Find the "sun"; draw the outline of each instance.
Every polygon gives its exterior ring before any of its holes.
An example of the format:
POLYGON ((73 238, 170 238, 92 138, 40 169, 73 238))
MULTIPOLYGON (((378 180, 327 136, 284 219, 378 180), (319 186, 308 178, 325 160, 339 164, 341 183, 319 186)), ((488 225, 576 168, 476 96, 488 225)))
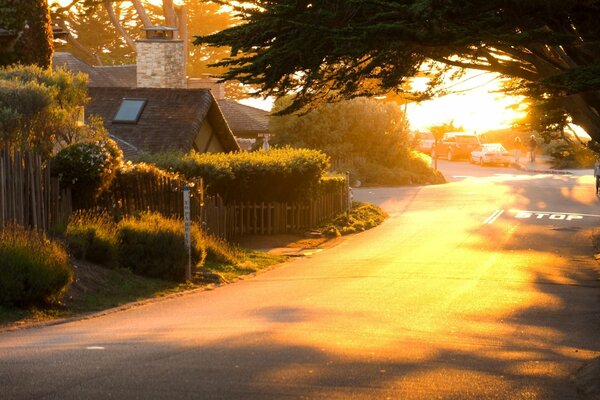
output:
MULTIPOLYGON (((522 96, 506 96, 500 92, 501 86, 496 74, 485 74, 475 71, 466 72, 466 76, 457 83, 448 83, 454 93, 433 100, 408 104, 407 113, 413 130, 423 130, 432 125, 436 125, 451 121, 457 126, 461 126, 470 131, 483 132, 491 130, 507 128, 511 127, 516 120, 525 116, 526 111, 522 96)), ((417 90, 426 82, 419 82, 417 77, 413 83, 413 87, 417 90)))

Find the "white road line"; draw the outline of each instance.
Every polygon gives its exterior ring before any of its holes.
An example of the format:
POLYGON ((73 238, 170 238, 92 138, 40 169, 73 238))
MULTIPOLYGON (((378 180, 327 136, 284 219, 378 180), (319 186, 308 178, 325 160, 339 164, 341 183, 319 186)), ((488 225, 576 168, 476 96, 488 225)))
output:
POLYGON ((504 212, 504 210, 502 209, 494 211, 484 222, 484 224, 491 224, 497 220, 504 212))

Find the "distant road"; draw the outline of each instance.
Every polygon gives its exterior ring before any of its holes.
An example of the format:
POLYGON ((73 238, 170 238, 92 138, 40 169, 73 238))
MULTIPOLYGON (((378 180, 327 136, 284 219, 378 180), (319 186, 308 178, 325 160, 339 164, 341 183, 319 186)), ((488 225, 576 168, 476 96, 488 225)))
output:
POLYGON ((349 238, 334 248, 216 290, 187 295, 92 319, 0 334, 0 398, 5 399, 349 399, 578 399, 571 377, 585 361, 600 355, 600 286, 590 236, 600 221, 600 205, 593 193, 592 176, 533 175, 504 168, 483 168, 465 163, 439 163, 452 182, 445 185, 399 188, 355 189, 355 199, 377 202, 390 213, 390 218, 378 228, 349 238))

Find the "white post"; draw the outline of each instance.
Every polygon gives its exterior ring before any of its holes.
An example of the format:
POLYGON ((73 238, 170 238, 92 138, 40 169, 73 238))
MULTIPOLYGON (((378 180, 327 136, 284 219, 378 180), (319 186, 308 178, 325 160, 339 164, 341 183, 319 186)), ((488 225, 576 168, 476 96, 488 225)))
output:
POLYGON ((190 189, 188 185, 185 184, 183 194, 183 209, 184 229, 185 243, 186 249, 188 253, 188 264, 186 270, 186 279, 187 281, 191 280, 191 233, 190 228, 191 224, 190 201, 190 189))

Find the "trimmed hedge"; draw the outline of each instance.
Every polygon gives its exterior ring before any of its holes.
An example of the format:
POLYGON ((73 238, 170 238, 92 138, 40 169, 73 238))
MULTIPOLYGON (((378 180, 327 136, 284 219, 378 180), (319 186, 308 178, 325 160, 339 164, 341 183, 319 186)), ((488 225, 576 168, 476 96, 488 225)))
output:
POLYGON ((0 304, 7 305, 26 305, 56 302, 64 294, 73 280, 73 271, 68 259, 67 251, 58 243, 47 239, 42 235, 16 226, 0 231, 0 304))
POLYGON ((281 201, 302 201, 312 197, 321 189, 320 180, 329 166, 329 157, 320 151, 304 149, 283 148, 265 151, 228 153, 192 153, 188 154, 166 153, 141 156, 139 160, 154 164, 163 169, 179 173, 188 178, 203 178, 207 193, 212 195, 219 194, 226 202, 239 201, 281 201))

